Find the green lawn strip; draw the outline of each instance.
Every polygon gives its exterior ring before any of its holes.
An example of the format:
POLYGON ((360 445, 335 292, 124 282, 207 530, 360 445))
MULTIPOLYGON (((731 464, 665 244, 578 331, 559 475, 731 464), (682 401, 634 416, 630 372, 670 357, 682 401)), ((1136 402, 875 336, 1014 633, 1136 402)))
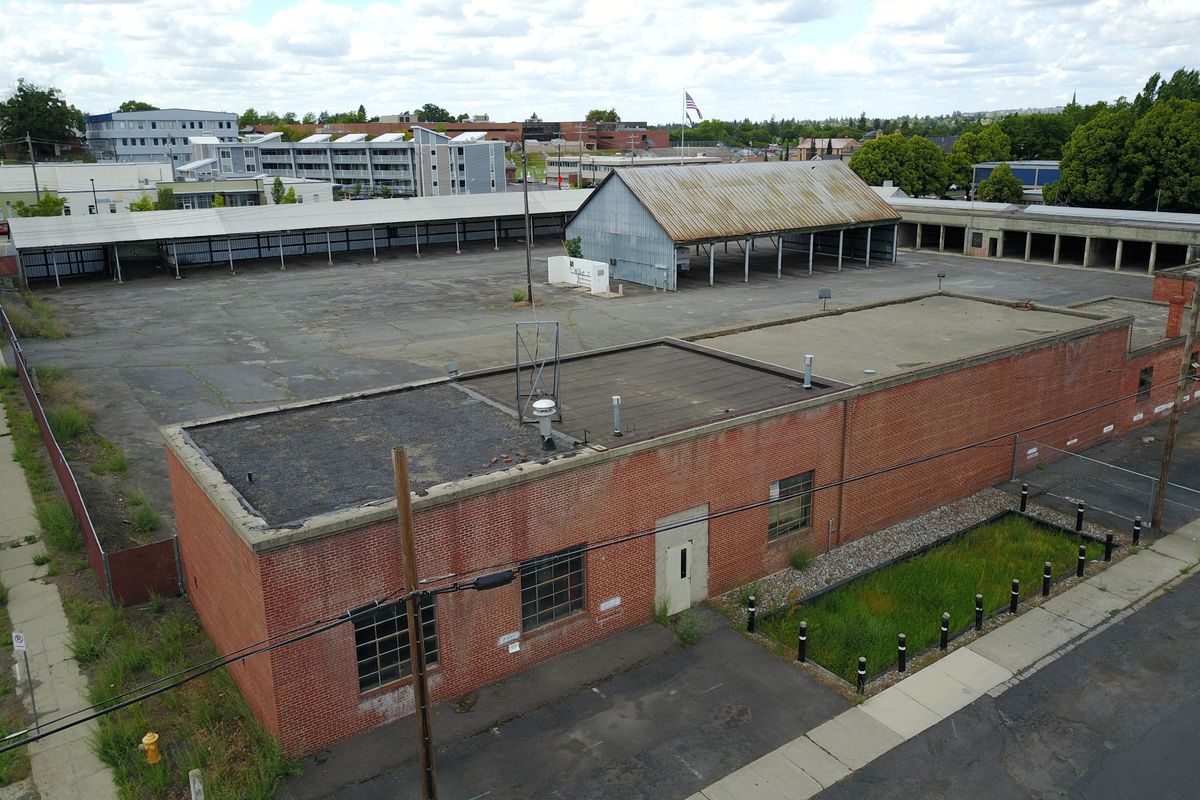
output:
POLYGON ((70 336, 70 331, 64 322, 60 320, 52 307, 32 292, 7 292, 2 295, 4 308, 16 335, 23 338, 63 339, 70 336))
MULTIPOLYGON (((868 674, 879 674, 896 662, 898 633, 906 634, 909 657, 938 642, 942 612, 950 612, 952 633, 973 623, 975 593, 983 594, 985 610, 989 613, 1008 604, 1012 578, 1020 579, 1022 598, 1040 592, 1044 562, 1051 561, 1054 579, 1074 573, 1080 539, 1013 515, 981 527, 924 554, 864 576, 813 601, 762 620, 759 630, 789 650, 796 646, 800 620, 808 621, 808 657, 846 680, 855 681, 858 657, 866 655, 868 674)), ((1088 560, 1101 557, 1103 545, 1088 542, 1088 560)))
MULTIPOLYGON (((9 650, 5 648, 0 657, 0 738, 26 728, 29 721, 21 700, 15 696, 12 667, 15 655, 9 650)), ((30 770, 29 756, 26 748, 16 748, 0 754, 0 786, 5 786, 28 777, 30 770)), ((11 634, 12 624, 7 609, 8 589, 0 584, 0 629, 11 634)))

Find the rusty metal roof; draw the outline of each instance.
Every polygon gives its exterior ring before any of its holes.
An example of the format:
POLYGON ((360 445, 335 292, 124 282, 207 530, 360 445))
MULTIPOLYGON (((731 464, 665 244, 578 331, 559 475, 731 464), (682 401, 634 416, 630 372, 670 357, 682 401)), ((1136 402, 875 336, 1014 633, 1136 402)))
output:
POLYGON ((819 162, 791 161, 787 162, 726 164, 699 166, 658 166, 617 169, 608 179, 621 179, 674 241, 680 243, 787 232, 842 228, 866 223, 899 221, 900 215, 841 161, 819 162))

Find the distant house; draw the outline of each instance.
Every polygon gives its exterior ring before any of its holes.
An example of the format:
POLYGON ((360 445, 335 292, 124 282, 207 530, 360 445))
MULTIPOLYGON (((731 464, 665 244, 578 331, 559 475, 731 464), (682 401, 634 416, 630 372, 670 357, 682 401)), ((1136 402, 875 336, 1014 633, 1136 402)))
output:
POLYGON ((940 147, 946 155, 951 153, 954 145, 961 136, 956 135, 932 136, 928 136, 924 137, 940 147))
POLYGON ((851 138, 838 138, 807 138, 800 141, 796 148, 802 160, 810 160, 819 155, 848 155, 860 149, 862 145, 858 140, 851 138))

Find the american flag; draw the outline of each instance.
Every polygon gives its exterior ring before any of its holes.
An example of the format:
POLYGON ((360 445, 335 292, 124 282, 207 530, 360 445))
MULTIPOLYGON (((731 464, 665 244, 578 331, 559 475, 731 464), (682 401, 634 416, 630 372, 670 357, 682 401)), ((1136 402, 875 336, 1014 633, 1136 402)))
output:
POLYGON ((689 93, 685 92, 685 108, 695 112, 700 120, 704 120, 702 113, 689 93))

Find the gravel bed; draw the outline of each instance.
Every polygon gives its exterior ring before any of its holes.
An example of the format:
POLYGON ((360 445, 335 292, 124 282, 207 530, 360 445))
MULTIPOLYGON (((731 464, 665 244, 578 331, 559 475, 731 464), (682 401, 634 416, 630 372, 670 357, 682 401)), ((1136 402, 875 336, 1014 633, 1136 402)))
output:
MULTIPOLYGON (((867 572, 890 560, 903 556, 1007 510, 1017 510, 1019 498, 1000 489, 988 488, 968 497, 945 505, 814 557, 803 572, 790 568, 758 580, 755 597, 760 616, 795 600, 811 595, 833 584, 867 572)), ((1075 517, 1030 502, 1027 509, 1030 516, 1073 530, 1075 517)), ((747 611, 741 602, 742 588, 723 595, 719 603, 734 622, 744 623, 747 611)), ((1085 517, 1084 531, 1101 539, 1112 529, 1090 522, 1085 517)), ((1125 536, 1117 531, 1116 542, 1125 545, 1125 536)))

